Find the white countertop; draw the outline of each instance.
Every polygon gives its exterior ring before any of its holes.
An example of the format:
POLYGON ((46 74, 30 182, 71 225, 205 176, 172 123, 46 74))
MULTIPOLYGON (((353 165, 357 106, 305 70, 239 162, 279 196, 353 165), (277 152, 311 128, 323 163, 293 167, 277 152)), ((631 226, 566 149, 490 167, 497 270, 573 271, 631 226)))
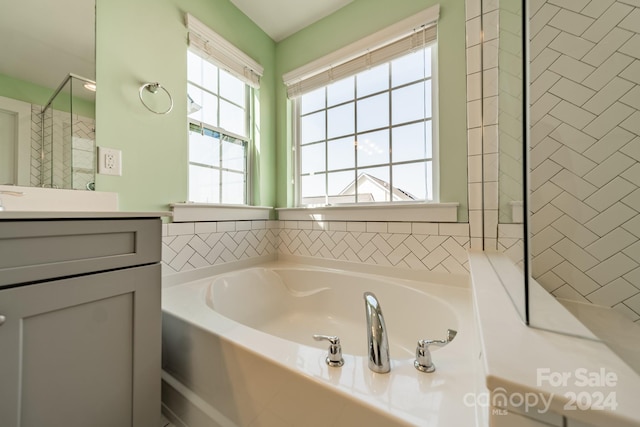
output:
POLYGON ((171 212, 166 211, 150 212, 105 211, 41 211, 0 211, 0 220, 20 220, 43 219, 83 219, 134 218, 143 218, 164 217, 171 216, 171 212))
MULTIPOLYGON (((509 398, 513 396, 537 396, 550 402, 546 412, 531 408, 541 418, 548 416, 580 421, 593 426, 609 426, 631 427, 640 425, 640 407, 637 396, 640 389, 640 376, 626 364, 602 342, 557 333, 526 326, 518 314, 485 254, 481 252, 470 253, 474 301, 482 346, 487 387, 492 393, 501 392, 509 398), (578 396, 584 399, 578 403, 570 398, 578 396)), ((559 302, 554 301, 559 306, 554 309, 565 310, 559 302)), ((550 308, 546 313, 553 314, 550 308)))

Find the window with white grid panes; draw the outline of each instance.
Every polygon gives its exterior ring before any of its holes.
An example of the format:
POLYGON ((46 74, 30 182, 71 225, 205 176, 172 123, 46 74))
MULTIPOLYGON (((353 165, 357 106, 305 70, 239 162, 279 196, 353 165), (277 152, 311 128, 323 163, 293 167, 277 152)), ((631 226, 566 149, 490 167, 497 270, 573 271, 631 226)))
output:
POLYGON ((299 200, 301 205, 319 205, 347 203, 434 201, 434 157, 435 135, 432 123, 434 107, 432 84, 432 46, 426 46, 386 63, 302 95, 296 99, 298 179, 299 200))
POLYGON ((193 52, 188 51, 187 74, 187 92, 190 99, 188 116, 189 124, 189 200, 193 202, 235 204, 247 204, 248 194, 248 173, 251 115, 249 86, 239 79, 193 52))

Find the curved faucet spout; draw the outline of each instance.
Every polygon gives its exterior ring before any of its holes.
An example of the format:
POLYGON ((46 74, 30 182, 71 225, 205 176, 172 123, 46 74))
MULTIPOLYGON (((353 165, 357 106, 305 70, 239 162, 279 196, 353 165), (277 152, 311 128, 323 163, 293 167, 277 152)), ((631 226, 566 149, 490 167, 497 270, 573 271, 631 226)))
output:
POLYGON ((380 305, 375 295, 370 292, 364 292, 364 296, 367 325, 368 347, 368 365, 370 370, 379 373, 386 373, 390 371, 390 364, 388 340, 384 319, 380 305))

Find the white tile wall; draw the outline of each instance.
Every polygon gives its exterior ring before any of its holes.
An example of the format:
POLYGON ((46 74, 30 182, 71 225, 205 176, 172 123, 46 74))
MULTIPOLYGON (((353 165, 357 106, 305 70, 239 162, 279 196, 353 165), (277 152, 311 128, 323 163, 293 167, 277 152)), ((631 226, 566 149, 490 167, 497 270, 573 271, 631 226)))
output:
MULTIPOLYGON (((481 24, 482 20, 487 13, 495 13, 497 8, 492 6, 494 2, 482 2, 478 0, 466 0, 466 32, 467 90, 468 169, 469 227, 469 235, 474 237, 469 240, 470 247, 474 249, 482 249, 484 245, 483 238, 483 217, 482 206, 484 194, 483 189, 483 123, 484 85, 481 71, 485 71, 487 64, 497 61, 497 56, 484 47, 487 41, 483 41, 481 24)), ((488 34, 493 39, 497 38, 497 22, 494 18, 495 31, 488 34)), ((487 86, 498 87, 496 84, 487 86)))
POLYGON ((531 193, 533 273, 540 283, 557 296, 614 307, 634 320, 640 319, 640 214, 640 172, 638 139, 640 132, 640 8, 632 3, 612 0, 599 1, 540 0, 532 12, 532 73, 531 98, 536 101, 532 108, 531 193))
POLYGON ((95 149, 95 119, 85 117, 56 110, 46 110, 44 121, 45 149, 43 166, 41 157, 42 143, 42 106, 32 104, 31 125, 31 186, 51 186, 53 172, 53 184, 61 188, 85 189, 88 183, 94 181, 95 149))
POLYGON ((230 221, 205 223, 172 223, 163 225, 162 261, 168 274, 266 255, 283 254, 423 270, 461 274, 468 274, 467 250, 470 244, 469 224, 463 223, 356 222, 332 221, 327 222, 305 221, 230 221))
POLYGON ((162 250, 162 261, 165 268, 162 274, 169 274, 256 257, 275 254, 277 250, 278 230, 279 226, 278 221, 225 221, 227 222, 172 223, 163 225, 162 250))

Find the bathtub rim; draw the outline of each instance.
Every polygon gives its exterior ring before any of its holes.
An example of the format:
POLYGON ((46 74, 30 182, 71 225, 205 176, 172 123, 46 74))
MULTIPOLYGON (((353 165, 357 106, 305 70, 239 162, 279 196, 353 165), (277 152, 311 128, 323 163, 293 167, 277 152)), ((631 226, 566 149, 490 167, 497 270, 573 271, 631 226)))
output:
MULTIPOLYGON (((322 363, 319 370, 311 372, 298 366, 293 366, 285 361, 295 359, 300 347, 306 348, 305 356, 323 361, 327 351, 294 342, 257 330, 228 318, 206 307, 210 314, 206 318, 193 319, 193 307, 178 307, 163 296, 163 312, 196 327, 217 335, 219 339, 236 346, 304 376, 308 380, 332 389, 344 397, 379 411, 383 411, 405 423, 415 423, 417 419, 422 419, 419 408, 412 411, 390 411, 384 403, 402 384, 397 384, 395 378, 417 378, 420 383, 432 384, 447 379, 444 389, 452 394, 463 410, 448 415, 458 420, 466 413, 463 424, 449 420, 437 425, 470 425, 477 422, 474 408, 463 408, 463 394, 475 391, 478 370, 473 361, 473 354, 477 354, 475 347, 476 328, 473 322, 473 310, 470 287, 466 284, 449 285, 423 280, 395 279, 421 292, 425 290, 414 286, 429 285, 458 294, 464 309, 456 313, 459 317, 459 329, 466 331, 458 342, 439 350, 434 358, 438 368, 434 374, 423 374, 414 369, 412 359, 392 359, 392 371, 388 374, 375 374, 368 370, 366 357, 345 354, 345 365, 341 368, 331 368, 322 363), (362 370, 369 375, 368 383, 346 384, 335 381, 334 369, 342 369, 339 378, 354 378, 357 370, 362 370), (363 387, 386 389, 385 393, 363 396, 357 391, 363 387), (452 371, 451 366, 462 369, 452 371)), ((338 272, 376 277, 380 279, 379 275, 279 261, 270 261, 253 265, 239 270, 258 268, 291 268, 338 272)), ((212 278, 202 278, 164 288, 162 294, 181 294, 198 292, 197 288, 205 286, 212 278)), ((207 305, 202 298, 198 311, 207 305)), ((217 275, 222 275, 237 270, 233 269, 217 275)), ((387 275, 381 279, 390 279, 387 275)))

